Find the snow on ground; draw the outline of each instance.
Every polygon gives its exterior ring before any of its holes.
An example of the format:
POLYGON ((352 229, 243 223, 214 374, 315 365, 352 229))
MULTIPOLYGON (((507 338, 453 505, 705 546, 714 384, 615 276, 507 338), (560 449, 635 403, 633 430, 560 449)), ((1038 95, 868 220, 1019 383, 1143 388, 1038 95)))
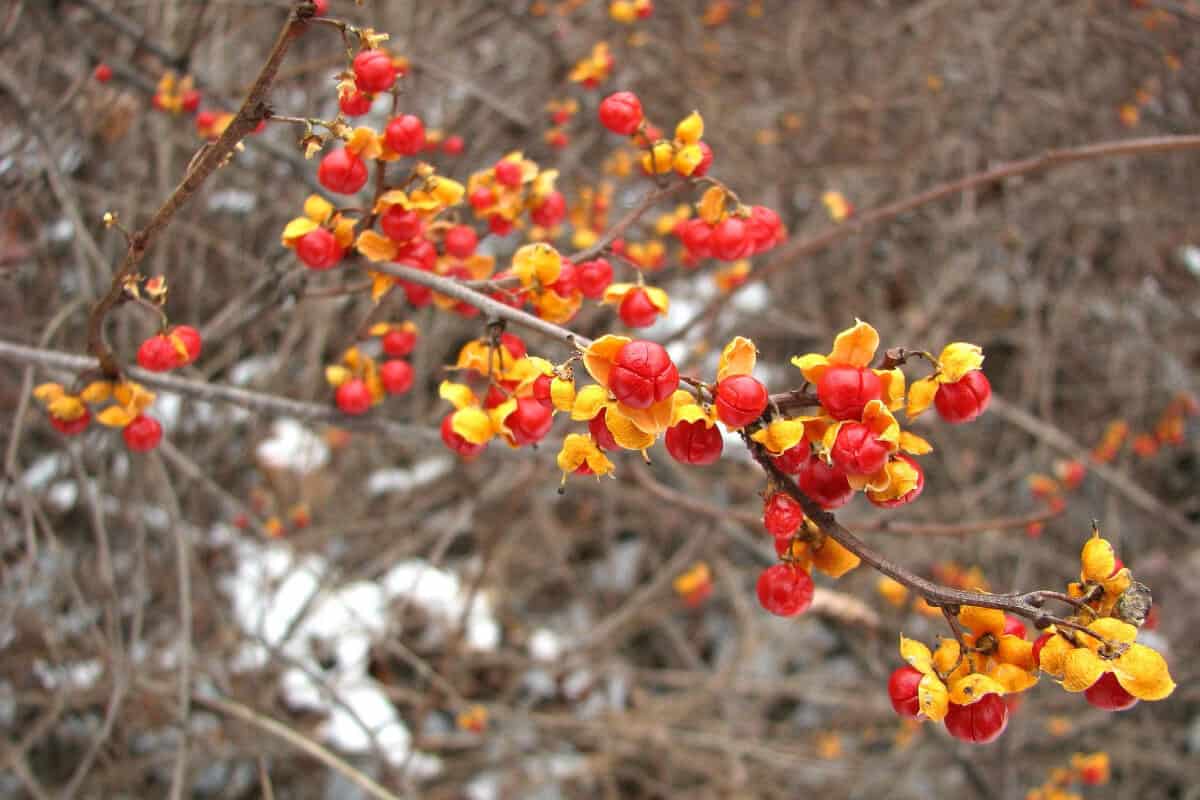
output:
POLYGON ((465 619, 464 639, 470 648, 493 651, 500 643, 501 631, 486 594, 478 593, 468 601, 468 588, 455 574, 418 559, 398 563, 377 580, 331 585, 329 564, 321 556, 296 554, 288 542, 261 542, 230 537, 227 530, 214 530, 213 539, 232 543, 236 570, 221 582, 231 601, 235 620, 248 639, 234 661, 234 668, 245 672, 266 666, 274 649, 290 664, 279 679, 285 701, 292 707, 312 710, 327 715, 319 734, 329 744, 348 754, 378 750, 394 766, 406 765, 415 777, 435 775, 441 768, 438 758, 412 751, 410 731, 382 687, 367 673, 371 643, 387 633, 389 608, 395 604, 410 604, 422 609, 428 621, 426 635, 437 641, 452 631, 465 619))

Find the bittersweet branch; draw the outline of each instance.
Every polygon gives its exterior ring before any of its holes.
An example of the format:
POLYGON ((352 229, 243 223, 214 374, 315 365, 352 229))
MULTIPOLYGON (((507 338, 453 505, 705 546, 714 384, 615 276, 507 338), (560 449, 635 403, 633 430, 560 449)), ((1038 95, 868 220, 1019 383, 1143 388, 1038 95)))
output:
POLYGON ((106 293, 92 309, 88 323, 88 349, 99 361, 100 370, 109 378, 116 378, 120 372, 120 367, 104 336, 104 326, 107 316, 123 297, 127 280, 134 276, 146 253, 182 206, 186 204, 201 186, 232 154, 238 145, 269 113, 266 98, 281 64, 293 40, 302 33, 312 17, 313 7, 308 3, 300 3, 292 9, 250 91, 236 114, 216 141, 205 145, 189 165, 184 177, 144 227, 130 234, 128 250, 106 293))

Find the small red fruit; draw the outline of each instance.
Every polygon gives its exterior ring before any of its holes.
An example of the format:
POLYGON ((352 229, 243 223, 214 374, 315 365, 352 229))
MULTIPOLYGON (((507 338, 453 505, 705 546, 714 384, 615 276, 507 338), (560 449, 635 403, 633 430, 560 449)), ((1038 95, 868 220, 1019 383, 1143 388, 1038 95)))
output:
POLYGON ((882 397, 882 384, 878 376, 868 368, 860 368, 847 365, 830 365, 818 381, 817 392, 820 403, 835 420, 860 420, 864 409, 868 402, 882 397))
POLYGON ((353 60, 352 67, 355 77, 355 83, 358 89, 365 92, 382 92, 390 89, 396 78, 397 73, 389 55, 382 50, 376 49, 360 51, 353 60))
POLYGON ((588 427, 592 437, 599 448, 603 450, 618 450, 619 446, 607 425, 606 418, 607 409, 601 408, 598 414, 589 421, 588 427))
POLYGON ((52 426, 62 434, 68 436, 76 435, 84 431, 88 426, 91 419, 91 415, 87 408, 85 407, 81 416, 73 420, 64 420, 49 414, 49 419, 52 426))
POLYGON ((325 15, 328 11, 328 0, 312 0, 314 7, 314 16, 320 17, 325 15))
POLYGON ((124 427, 122 433, 127 449, 136 452, 144 452, 154 449, 160 442, 162 435, 162 427, 158 420, 145 415, 138 415, 124 427))
POLYGON ((499 214, 493 214, 488 217, 487 221, 489 229, 494 235, 502 237, 506 236, 512 232, 514 228, 514 223, 499 214))
POLYGON ((753 245, 745 220, 735 216, 728 216, 714 227, 711 237, 711 248, 713 256, 720 260, 733 261, 750 255, 753 245))
POLYGON ((156 335, 145 340, 138 349, 137 356, 137 362, 142 368, 154 372, 166 372, 179 365, 179 356, 173 344, 166 335, 156 335))
POLYGON ((532 393, 534 398, 543 405, 549 408, 553 408, 553 401, 551 391, 553 376, 548 374, 542 374, 534 382, 532 386, 532 393))
POLYGON ((584 296, 590 299, 600 299, 613 280, 613 270, 611 265, 606 259, 600 258, 581 263, 577 267, 577 285, 584 296))
POLYGON ((1012 615, 1006 614, 1004 618, 1004 626, 1003 633, 1016 636, 1024 640, 1027 632, 1025 626, 1021 619, 1012 615))
POLYGON ((767 391, 761 382, 749 375, 736 375, 725 378, 716 385, 715 407, 719 419, 727 425, 734 428, 741 427, 758 419, 766 409, 769 399, 767 391))
POLYGON ((713 226, 698 217, 681 223, 679 230, 679 237, 687 251, 697 258, 705 258, 713 256, 712 245, 713 226))
POLYGON ((669 454, 678 461, 682 463, 700 466, 716 462, 721 456, 723 449, 723 437, 719 429, 714 425, 710 427, 702 421, 697 420, 693 422, 682 421, 667 429, 665 436, 665 445, 669 454))
POLYGON ((599 105, 598 113, 601 124, 611 132, 626 136, 634 134, 643 120, 643 109, 640 100, 634 93, 627 91, 621 91, 608 96, 599 105))
POLYGON ((193 113, 197 111, 200 105, 202 97, 201 92, 195 89, 191 89, 184 92, 180 100, 181 108, 188 113, 193 113))
POLYGON ((1009 709, 999 694, 991 693, 984 696, 971 705, 959 705, 951 702, 944 720, 945 726, 952 736, 966 742, 984 744, 993 741, 1001 735, 1007 726, 1009 709))
POLYGON ((298 258, 309 268, 315 270, 323 270, 331 268, 339 263, 343 257, 345 251, 338 243, 333 233, 325 228, 317 228, 298 238, 295 242, 295 248, 298 258))
POLYGON ((531 220, 536 224, 543 227, 552 227, 556 225, 566 216, 566 201, 561 192, 555 190, 546 195, 542 202, 531 210, 531 220))
POLYGON ((111 67, 104 63, 98 63, 93 70, 93 78, 100 83, 106 83, 110 81, 113 75, 111 67))
POLYGON ((393 359, 383 363, 380 368, 379 377, 385 391, 389 394, 404 394, 413 386, 413 369, 407 361, 399 359, 393 359))
POLYGON ((980 416, 988 407, 991 397, 990 382, 981 370, 971 370, 955 383, 946 383, 940 384, 934 398, 935 405, 940 416, 946 421, 952 424, 968 423, 980 416))
POLYGON ((898 715, 905 717, 914 718, 920 714, 920 706, 918 692, 918 687, 923 676, 921 672, 909 665, 905 665, 894 670, 888 680, 888 692, 893 708, 898 715))
POLYGON ((560 269, 560 273, 555 282, 547 287, 563 298, 568 298, 578 291, 578 273, 577 268, 570 259, 563 258, 560 269))
POLYGON ((844 471, 827 463, 815 454, 811 454, 798 470, 797 483, 802 492, 825 510, 832 510, 844 505, 852 499, 854 492, 844 471))
POLYGON ((342 194, 355 194, 367 183, 368 171, 366 164, 360 157, 343 147, 323 157, 318 168, 318 179, 322 186, 332 192, 342 194))
POLYGON ((804 515, 800 504, 790 496, 782 492, 775 492, 768 497, 764 503, 763 520, 764 528, 777 539, 791 537, 797 532, 804 519, 804 515))
POLYGON ((510 354, 513 359, 519 359, 524 358, 527 354, 527 348, 522 339, 518 336, 509 332, 505 332, 500 334, 499 340, 502 347, 510 354))
POLYGON ((345 414, 358 415, 365 413, 371 406, 372 399, 370 391, 365 382, 360 379, 351 379, 338 386, 335 393, 335 402, 338 408, 345 414))
POLYGON ((1090 687, 1084 691, 1084 696, 1088 703, 1097 708, 1110 711, 1122 711, 1130 708, 1138 703, 1138 699, 1132 695, 1121 686, 1113 672, 1106 672, 1090 687))
POLYGON ((491 188, 480 186, 470 192, 468 196, 468 201, 472 208, 478 211, 488 208, 495 204, 496 200, 495 194, 491 188))
POLYGON ((801 442, 778 455, 771 457, 775 465, 782 471, 788 474, 797 474, 808 460, 811 453, 811 450, 807 442, 801 442))
POLYGON ((1034 642, 1032 649, 1032 659, 1035 665, 1040 669, 1040 654, 1044 646, 1055 634, 1051 633, 1042 633, 1034 642))
POLYGON ((406 114, 392 119, 386 127, 384 137, 386 142, 391 149, 403 156, 410 156, 419 153, 425 145, 425 131, 423 123, 416 115, 406 114))
POLYGON ((633 340, 623 345, 617 353, 609 377, 609 388, 618 401, 636 409, 645 409, 671 396, 678 387, 679 381, 678 371, 666 350, 659 344, 644 340, 633 340))
POLYGON ((494 167, 494 172, 496 180, 502 185, 512 188, 520 187, 522 182, 523 172, 520 164, 511 160, 504 159, 496 163, 494 167))
POLYGON ((485 449, 486 444, 474 444, 468 441, 453 430, 453 420, 456 412, 452 412, 443 418, 440 428, 440 435, 447 448, 464 458, 469 459, 475 457, 485 449))
POLYGON ((659 309, 654 305, 646 291, 640 287, 629 290, 624 296, 618 308, 618 314, 625 325, 632 328, 648 327, 657 321, 659 314, 659 309))
POLYGON ((751 213, 747 221, 747 228, 754 253, 760 253, 770 249, 777 244, 782 234, 782 223, 777 213, 766 206, 756 205, 751 208, 751 213))
POLYGON ((756 592, 761 606, 770 613, 786 617, 795 616, 805 611, 811 604, 814 588, 813 582, 809 573, 792 564, 780 563, 764 569, 757 580, 756 592))
POLYGON ((403 357, 409 355, 415 347, 417 335, 414 331, 406 329, 395 329, 387 332, 382 338, 381 344, 383 352, 388 356, 397 357, 403 357))
POLYGON ((425 224, 416 211, 403 209, 400 205, 392 205, 380 216, 380 226, 385 235, 390 239, 396 242, 405 242, 419 236, 424 232, 425 224))
POLYGON ((367 114, 371 109, 374 97, 369 93, 355 89, 340 95, 339 100, 339 107, 342 113, 349 117, 354 117, 367 114))
POLYGON ((860 422, 846 422, 842 426, 829 453, 832 464, 848 474, 861 475, 872 475, 881 470, 888 461, 889 451, 887 443, 877 438, 870 428, 860 422))
POLYGON ((182 342, 187 353, 186 358, 181 358, 177 363, 178 367, 193 363, 198 357, 202 349, 202 341, 200 333, 193 326, 179 325, 171 329, 168 333, 182 342))
POLYGON ((477 246, 478 239, 474 229, 466 225, 455 225, 447 230, 444 236, 443 243, 445 249, 448 254, 457 258, 465 259, 473 254, 477 246))
POLYGON ((541 440, 549 431, 553 423, 552 410, 547 408, 535 399, 531 397, 517 398, 517 407, 505 418, 504 423, 511 432, 514 442, 520 446, 534 443, 541 440))
POLYGON ((442 151, 448 155, 456 156, 462 153, 465 146, 463 138, 458 135, 453 135, 446 138, 442 143, 441 147, 442 151))

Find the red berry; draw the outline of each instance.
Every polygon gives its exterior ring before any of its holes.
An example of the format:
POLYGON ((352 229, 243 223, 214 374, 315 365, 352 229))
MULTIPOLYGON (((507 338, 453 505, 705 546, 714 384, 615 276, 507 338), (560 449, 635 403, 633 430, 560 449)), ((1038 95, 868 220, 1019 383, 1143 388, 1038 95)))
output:
POLYGON ((1032 659, 1036 667, 1040 668, 1040 654, 1044 646, 1055 634, 1051 633, 1042 633, 1034 642, 1032 648, 1032 659))
POLYGON ((706 174, 711 166, 714 155, 712 150, 708 143, 704 141, 700 141, 698 145, 702 152, 702 158, 698 165, 692 171, 691 177, 701 177, 706 174))
POLYGON ((387 332, 382 338, 381 344, 383 352, 388 356, 397 357, 403 357, 411 353, 415 346, 417 335, 414 331, 406 329, 395 329, 387 332))
POLYGON ((788 617, 803 613, 811 604, 814 588, 813 582, 809 573, 792 564, 780 563, 764 569, 757 580, 756 591, 761 606, 772 614, 788 617))
POLYGON ((883 388, 878 376, 868 368, 860 368, 847 365, 830 365, 818 381, 817 392, 820 403, 835 420, 860 420, 865 407, 870 400, 881 399, 883 388))
POLYGON ((156 335, 145 340, 138 349, 137 356, 137 362, 142 368, 154 372, 164 372, 172 369, 179 365, 179 356, 173 344, 166 335, 156 335))
POLYGON ((501 237, 506 236, 511 233, 514 227, 514 223, 498 214, 493 214, 487 218, 489 230, 494 234, 501 237))
POLYGON ((454 257, 464 259, 472 255, 475 251, 478 239, 474 229, 466 225, 455 225, 447 230, 443 239, 443 244, 446 252, 454 257))
POLYGON ((499 343, 510 356, 514 359, 519 359, 524 358, 527 354, 527 349, 525 344, 519 336, 508 332, 500 333, 499 343))
POLYGON ((513 439, 517 445, 531 444, 541 440, 549 431, 553 423, 552 410, 547 408, 535 399, 531 397, 517 398, 517 407, 504 419, 504 423, 512 433, 513 439))
POLYGON ((417 212, 412 210, 407 210, 398 205, 392 205, 380 216, 380 226, 385 235, 390 239, 396 242, 404 242, 420 236, 424 231, 425 223, 417 212))
POLYGON ((371 407, 372 401, 371 394, 365 382, 356 378, 347 381, 338 386, 335 393, 335 402, 338 408, 344 413, 354 415, 364 414, 371 407))
POLYGON ((903 453, 895 453, 892 459, 905 461, 913 468, 917 475, 917 482, 915 487, 900 497, 888 500, 881 500, 873 499, 868 493, 868 498, 872 504, 882 508, 893 508, 905 505, 912 502, 919 497, 923 490, 925 483, 925 478, 923 469, 915 459, 903 453))
POLYGON ((548 374, 543 374, 538 377, 532 385, 532 393, 534 398, 543 405, 550 409, 554 408, 551 391, 553 376, 548 374))
POLYGON ((767 391, 761 382, 749 375, 736 375, 725 378, 716 385, 715 407, 719 419, 727 425, 734 428, 741 427, 758 419, 766 409, 769 399, 767 391))
POLYGON ((772 461, 782 471, 788 474, 797 474, 808 460, 811 454, 811 449, 807 442, 801 442, 776 456, 772 456, 772 461))
POLYGON ((96 65, 93 71, 93 78, 100 83, 106 83, 111 80, 113 73, 111 67, 104 63, 101 63, 96 65))
POLYGON ((632 328, 648 327, 657 321, 659 314, 659 310, 653 303, 645 290, 639 287, 630 290, 625 294, 618 308, 618 314, 625 325, 632 328))
POLYGON ((416 115, 406 114, 392 119, 386 127, 384 136, 386 142, 390 148, 401 155, 410 156, 420 152, 425 144, 425 131, 423 123, 416 115))
POLYGON ((710 427, 701 421, 691 422, 683 421, 667 429, 665 436, 665 445, 669 454, 679 462, 694 465, 707 465, 715 462, 720 458, 723 448, 723 437, 720 431, 715 425, 710 427))
POLYGON ((972 421, 982 414, 988 406, 991 398, 991 384, 981 370, 972 370, 955 383, 946 383, 940 384, 934 398, 935 405, 940 416, 946 421, 952 424, 958 424, 972 421))
POLYGON ((484 407, 489 410, 497 407, 509 399, 511 393, 497 384, 490 384, 484 399, 484 407))
POLYGON ((918 692, 918 686, 924 674, 908 664, 894 670, 888 680, 888 691, 894 711, 900 716, 914 718, 920 714, 920 706, 918 692))
POLYGON ((453 135, 446 138, 441 145, 442 151, 448 155, 460 155, 463 151, 465 146, 463 138, 457 135, 453 135))
POLYGON ((540 204, 531 210, 531 218, 534 223, 543 227, 552 227, 556 225, 566 216, 566 201, 561 192, 555 190, 545 196, 540 204))
POLYGON ((318 181, 329 191, 341 194, 355 194, 366 184, 368 177, 367 165, 361 158, 343 147, 323 157, 318 169, 318 181))
POLYGON ((577 278, 578 274, 576 266, 568 259, 564 258, 562 261, 559 275, 555 282, 547 287, 563 298, 568 298, 578 291, 578 283, 577 278))
POLYGON ((468 197, 468 202, 475 210, 480 211, 490 207, 495 204, 496 200, 495 193, 490 188, 481 186, 471 191, 468 197))
POLYGON ((49 414, 49 419, 52 426, 57 430, 64 435, 71 436, 76 435, 84 431, 90 423, 91 415, 87 408, 85 407, 82 415, 73 420, 64 420, 49 414))
POLYGON ((397 73, 389 55, 381 49, 361 50, 354 58, 352 66, 355 77, 355 83, 358 89, 365 92, 382 92, 390 89, 396 78, 397 73))
POLYGON ((861 475, 873 475, 886 465, 889 454, 888 444, 878 438, 866 425, 856 422, 845 422, 840 429, 829 454, 832 464, 848 474, 861 475))
POLYGON ((198 357, 202 349, 202 341, 200 333, 193 326, 181 325, 175 327, 169 331, 170 335, 175 337, 182 342, 187 353, 186 359, 181 359, 177 365, 182 366, 194 362, 198 357))
POLYGON ((198 90, 191 89, 184 92, 180 100, 182 109, 189 113, 193 113, 197 111, 201 102, 202 96, 198 90))
POLYGON ((1021 619, 1012 615, 1006 614, 1004 618, 1004 633, 1016 636, 1024 640, 1027 632, 1025 625, 1021 619))
POLYGON ((432 290, 425 286, 408 282, 401 281, 399 285, 403 288, 407 303, 414 308, 422 308, 430 304, 432 300, 432 290))
POLYGON ((654 11, 654 6, 652 0, 645 0, 636 10, 636 16, 640 19, 645 19, 651 17, 654 11))
POLYGON ((217 120, 217 116, 215 112, 207 110, 198 113, 195 118, 195 126, 197 131, 200 135, 208 137, 213 133, 211 129, 215 124, 217 120))
POLYGON ((753 253, 760 253, 770 249, 778 242, 782 232, 782 223, 777 213, 768 207, 757 205, 751 208, 751 214, 747 221, 747 229, 752 245, 753 253))
POLYGON ((698 258, 705 258, 713 256, 712 245, 713 226, 701 219, 696 218, 685 221, 680 227, 680 238, 687 251, 698 258))
POLYGON ((325 15, 328 11, 328 0, 312 0, 314 7, 314 16, 320 17, 325 15))
POLYGON ((621 91, 608 96, 599 105, 598 113, 601 124, 610 131, 622 135, 631 135, 636 132, 643 119, 643 110, 640 100, 634 93, 627 91, 621 91))
POLYGON ((795 535, 803 521, 804 515, 800 504, 790 496, 782 492, 775 492, 768 497, 764 503, 763 520, 764 528, 776 538, 788 538, 795 535))
POLYGON ((659 344, 644 340, 633 340, 623 345, 617 353, 609 377, 609 388, 617 400, 635 409, 645 409, 671 396, 678 387, 679 377, 677 369, 666 350, 659 344))
POLYGON ((711 248, 713 256, 720 260, 733 261, 750 255, 753 243, 749 236, 748 226, 743 219, 735 216, 728 216, 714 227, 711 238, 711 248))
POLYGON ((452 412, 443 418, 440 428, 440 435, 445 445, 452 451, 464 458, 473 458, 485 449, 486 444, 473 444, 465 439, 453 430, 453 418, 457 412, 452 412))
POLYGON ((577 282, 580 290, 584 296, 590 299, 600 299, 613 280, 613 270, 611 265, 606 259, 600 258, 581 263, 577 267, 577 282))
POLYGON ((339 96, 339 107, 342 113, 349 117, 354 117, 366 114, 370 111, 373 103, 373 96, 369 93, 355 89, 339 96))
POLYGON ((984 744, 993 741, 1001 735, 1007 726, 1009 709, 999 694, 991 693, 984 696, 971 705, 959 705, 951 702, 944 720, 945 726, 952 736, 966 742, 984 744))
POLYGON ((601 408, 598 414, 589 421, 589 432, 599 448, 603 450, 618 450, 619 446, 607 425, 606 418, 606 408, 601 408))
POLYGON ((399 359, 385 361, 380 368, 379 377, 385 391, 389 394, 405 394, 413 385, 413 369, 407 361, 399 359))
POLYGON ((844 471, 827 463, 815 454, 811 454, 798 470, 797 483, 801 491, 825 510, 831 510, 846 504, 854 496, 854 490, 850 485, 844 471))
POLYGON ((344 254, 344 250, 338 243, 333 233, 325 228, 317 228, 295 240, 295 248, 298 258, 309 268, 315 270, 323 270, 331 268, 340 262, 344 254))
POLYGON ((523 176, 523 171, 520 164, 514 161, 505 159, 497 162, 494 167, 494 172, 496 180, 503 185, 512 188, 516 188, 521 185, 523 176))
POLYGON ((1088 703, 1097 708, 1110 711, 1120 711, 1128 709, 1137 704, 1138 700, 1121 686, 1113 672, 1106 672, 1091 686, 1085 690, 1084 695, 1088 703))
POLYGON ((162 435, 162 427, 158 420, 140 413, 123 428, 123 438, 128 449, 135 452, 144 452, 154 449, 160 442, 162 435))

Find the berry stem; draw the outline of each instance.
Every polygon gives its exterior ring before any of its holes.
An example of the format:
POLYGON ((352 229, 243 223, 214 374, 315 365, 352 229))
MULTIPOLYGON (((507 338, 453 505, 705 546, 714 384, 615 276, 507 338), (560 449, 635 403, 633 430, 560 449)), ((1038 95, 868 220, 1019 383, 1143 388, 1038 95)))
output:
POLYGON ((693 185, 692 180, 681 180, 680 182, 657 188, 646 193, 639 202, 592 245, 568 256, 569 260, 577 264, 595 258, 605 251, 613 241, 619 238, 651 208, 659 202, 680 193, 684 189, 693 185))

